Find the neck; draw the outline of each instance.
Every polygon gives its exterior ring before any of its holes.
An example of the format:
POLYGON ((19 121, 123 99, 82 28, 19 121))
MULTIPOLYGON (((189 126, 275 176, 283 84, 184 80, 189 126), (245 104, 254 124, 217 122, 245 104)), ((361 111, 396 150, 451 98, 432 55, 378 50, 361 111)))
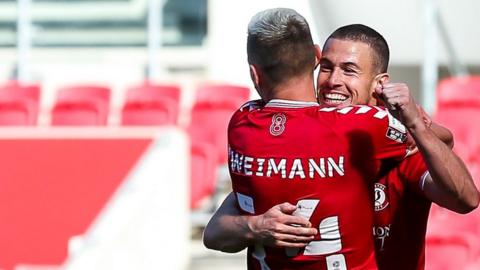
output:
POLYGON ((269 91, 262 91, 263 93, 262 99, 266 102, 268 102, 272 99, 280 99, 296 101, 315 102, 317 101, 315 95, 315 90, 312 76, 304 76, 302 77, 296 77, 285 81, 273 87, 268 87, 269 91))

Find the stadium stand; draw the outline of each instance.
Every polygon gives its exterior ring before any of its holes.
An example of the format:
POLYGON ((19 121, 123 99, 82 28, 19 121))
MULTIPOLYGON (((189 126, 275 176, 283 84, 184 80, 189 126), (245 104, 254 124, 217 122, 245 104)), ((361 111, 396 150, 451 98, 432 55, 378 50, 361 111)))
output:
POLYGON ((249 99, 250 91, 247 87, 228 85, 202 85, 197 90, 195 103, 192 109, 190 123, 188 129, 192 141, 199 141, 211 143, 216 148, 218 164, 225 164, 227 160, 227 129, 230 118, 235 111, 244 103, 249 99))
POLYGON ((476 243, 465 237, 458 237, 458 236, 449 238, 435 237, 429 236, 426 241, 426 252, 425 257, 426 265, 425 269, 434 270, 442 270, 465 269, 470 265, 475 262, 477 253, 476 243))
POLYGON ((39 107, 40 89, 40 85, 33 85, 23 84, 19 82, 13 81, 0 86, 0 126, 27 126, 36 125, 38 117, 39 107))
POLYGON ((56 102, 52 111, 51 120, 52 125, 57 126, 71 125, 74 126, 99 126, 106 125, 107 123, 109 111, 110 95, 111 90, 107 87, 90 85, 79 85, 62 88, 58 91, 56 102))
POLYGON ((250 89, 247 87, 229 84, 205 84, 198 86, 196 94, 196 103, 218 103, 231 102, 234 104, 240 105, 250 98, 250 89))
POLYGON ((217 180, 217 171, 216 167, 217 161, 215 149, 212 145, 204 142, 192 142, 191 149, 191 163, 190 186, 190 208, 195 209, 201 207, 204 199, 208 198, 214 194, 217 180))
POLYGON ((147 83, 146 84, 128 89, 125 102, 122 111, 122 125, 156 125, 177 124, 178 120, 180 96, 180 89, 178 86, 168 85, 155 85, 147 83))
MULTIPOLYGON (((480 145, 480 139, 478 135, 480 132, 480 122, 477 118, 480 114, 480 76, 471 76, 469 77, 455 77, 444 79, 439 83, 437 90, 437 111, 434 117, 435 121, 446 126, 452 131, 455 137, 455 141, 467 145, 469 149, 474 149, 480 145)), ((462 156, 462 158, 468 158, 468 156, 462 156)))

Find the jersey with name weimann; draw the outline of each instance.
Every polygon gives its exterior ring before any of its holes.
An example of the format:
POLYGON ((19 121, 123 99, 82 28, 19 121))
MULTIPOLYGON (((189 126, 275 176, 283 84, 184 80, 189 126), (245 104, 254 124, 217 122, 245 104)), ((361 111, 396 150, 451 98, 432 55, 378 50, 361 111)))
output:
POLYGON ((248 269, 314 269, 319 270, 376 269, 372 232, 373 218, 373 182, 378 174, 381 160, 390 158, 401 159, 406 155, 406 147, 403 143, 406 137, 405 128, 380 107, 354 106, 341 109, 331 108, 320 109, 316 103, 311 103, 273 100, 264 106, 258 101, 248 103, 240 108, 232 117, 228 130, 229 152, 229 166, 233 189, 236 195, 239 209, 246 214, 262 214, 276 204, 288 202, 298 206, 296 213, 310 220, 313 226, 319 229, 319 234, 305 249, 290 249, 272 248, 260 246, 250 247, 248 253, 248 269))

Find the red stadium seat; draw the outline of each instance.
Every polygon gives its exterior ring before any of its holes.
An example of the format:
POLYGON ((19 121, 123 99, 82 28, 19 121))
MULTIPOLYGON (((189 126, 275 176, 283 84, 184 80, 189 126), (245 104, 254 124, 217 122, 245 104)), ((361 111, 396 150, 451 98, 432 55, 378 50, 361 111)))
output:
POLYGON ((227 160, 227 130, 229 121, 234 111, 239 108, 231 103, 226 102, 222 104, 204 103, 198 103, 194 105, 191 114, 191 121, 188 130, 191 137, 191 141, 200 142, 207 142, 214 146, 217 158, 218 164, 224 164, 227 160))
POLYGON ((425 258, 425 269, 432 270, 450 270, 465 269, 475 261, 476 257, 476 251, 472 239, 468 239, 465 237, 452 237, 448 238, 436 237, 427 237, 426 241, 425 258))
POLYGON ((110 88, 99 86, 86 86, 76 86, 60 89, 57 96, 57 100, 52 112, 52 125, 58 126, 61 125, 70 125, 81 126, 85 125, 92 126, 107 125, 110 97, 110 88))
POLYGON ((203 199, 213 195, 215 190, 217 177, 216 164, 217 160, 216 155, 215 148, 207 143, 197 142, 192 142, 191 151, 191 163, 190 192, 190 206, 192 210, 200 206, 203 199))
POLYGON ((26 125, 36 125, 38 116, 39 106, 40 86, 36 85, 25 85, 18 82, 10 82, 10 83, 0 86, 0 125, 8 126, 19 125, 25 126, 26 125))
POLYGON ((465 233, 477 234, 480 233, 480 212, 476 211, 471 212, 467 215, 458 214, 454 212, 434 204, 432 207, 432 211, 436 212, 435 215, 431 216, 429 220, 428 229, 428 235, 453 235, 465 233))
POLYGON ((241 106, 244 103, 249 100, 250 94, 250 89, 247 87, 234 85, 222 84, 206 84, 198 87, 196 94, 196 103, 221 103, 230 102, 237 107, 241 106))
POLYGON ((141 86, 132 88, 127 91, 126 101, 122 110, 122 125, 155 125, 176 124, 178 120, 180 91, 179 87, 175 86, 148 85, 141 86))
POLYGON ((249 99, 250 91, 248 87, 222 84, 205 84, 198 88, 196 94, 196 100, 191 113, 191 119, 189 127, 189 132, 193 141, 202 141, 207 142, 215 146, 219 165, 227 162, 227 129, 229 121, 233 113, 243 104, 249 99))
POLYGON ((468 76, 466 77, 454 77, 443 79, 439 84, 437 90, 437 100, 438 104, 437 108, 441 108, 447 106, 475 106, 480 107, 480 76, 468 76))
POLYGON ((440 81, 437 91, 437 111, 434 116, 434 120, 450 129, 454 135, 456 145, 461 144, 469 147, 459 149, 459 154, 462 158, 467 159, 472 155, 472 151, 480 147, 480 123, 477 119, 480 115, 480 76, 471 76, 469 77, 448 78, 440 81))
MULTIPOLYGON (((144 84, 137 86, 135 86, 129 89, 133 91, 136 90, 144 91, 148 93, 154 98, 159 96, 166 97, 172 99, 177 102, 180 102, 180 95, 181 91, 179 86, 175 85, 169 85, 157 84, 149 82, 145 82, 144 84)), ((146 96, 142 94, 141 96, 146 96)))

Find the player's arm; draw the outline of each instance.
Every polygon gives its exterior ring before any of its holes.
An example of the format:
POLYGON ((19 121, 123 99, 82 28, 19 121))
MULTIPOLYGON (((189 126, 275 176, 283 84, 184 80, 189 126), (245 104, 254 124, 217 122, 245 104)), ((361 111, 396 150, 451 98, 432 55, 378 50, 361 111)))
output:
POLYGON ((240 251, 249 246, 259 243, 266 246, 285 247, 296 247, 300 248, 304 247, 311 241, 317 233, 317 229, 311 228, 311 223, 304 218, 292 215, 296 208, 296 206, 286 203, 280 204, 273 207, 263 214, 254 216, 243 215, 237 207, 237 203, 233 191, 227 197, 208 223, 204 231, 203 238, 204 245, 208 248, 232 253, 240 251), (300 226, 293 226, 290 224, 296 224, 300 226))
POLYGON ((433 121, 430 127, 433 133, 444 143, 451 149, 453 149, 454 143, 454 139, 453 135, 451 131, 445 127, 434 122, 433 121))
MULTIPOLYGON (((427 127, 431 128, 431 129, 436 136, 443 142, 452 149, 453 149, 454 143, 454 139, 453 135, 451 131, 445 127, 437 123, 433 122, 429 115, 425 112, 421 106, 417 106, 419 110, 420 114, 424 121, 427 127)), ((414 140, 412 143, 415 144, 414 140)))
POLYGON ((395 83, 390 83, 376 89, 377 93, 383 95, 388 107, 397 115, 408 130, 415 141, 418 148, 424 159, 430 174, 425 181, 423 189, 427 197, 434 202, 442 206, 459 213, 467 213, 478 207, 479 201, 479 193, 468 170, 463 162, 454 154, 452 150, 437 137, 431 129, 427 127, 411 95, 407 85, 395 83))

